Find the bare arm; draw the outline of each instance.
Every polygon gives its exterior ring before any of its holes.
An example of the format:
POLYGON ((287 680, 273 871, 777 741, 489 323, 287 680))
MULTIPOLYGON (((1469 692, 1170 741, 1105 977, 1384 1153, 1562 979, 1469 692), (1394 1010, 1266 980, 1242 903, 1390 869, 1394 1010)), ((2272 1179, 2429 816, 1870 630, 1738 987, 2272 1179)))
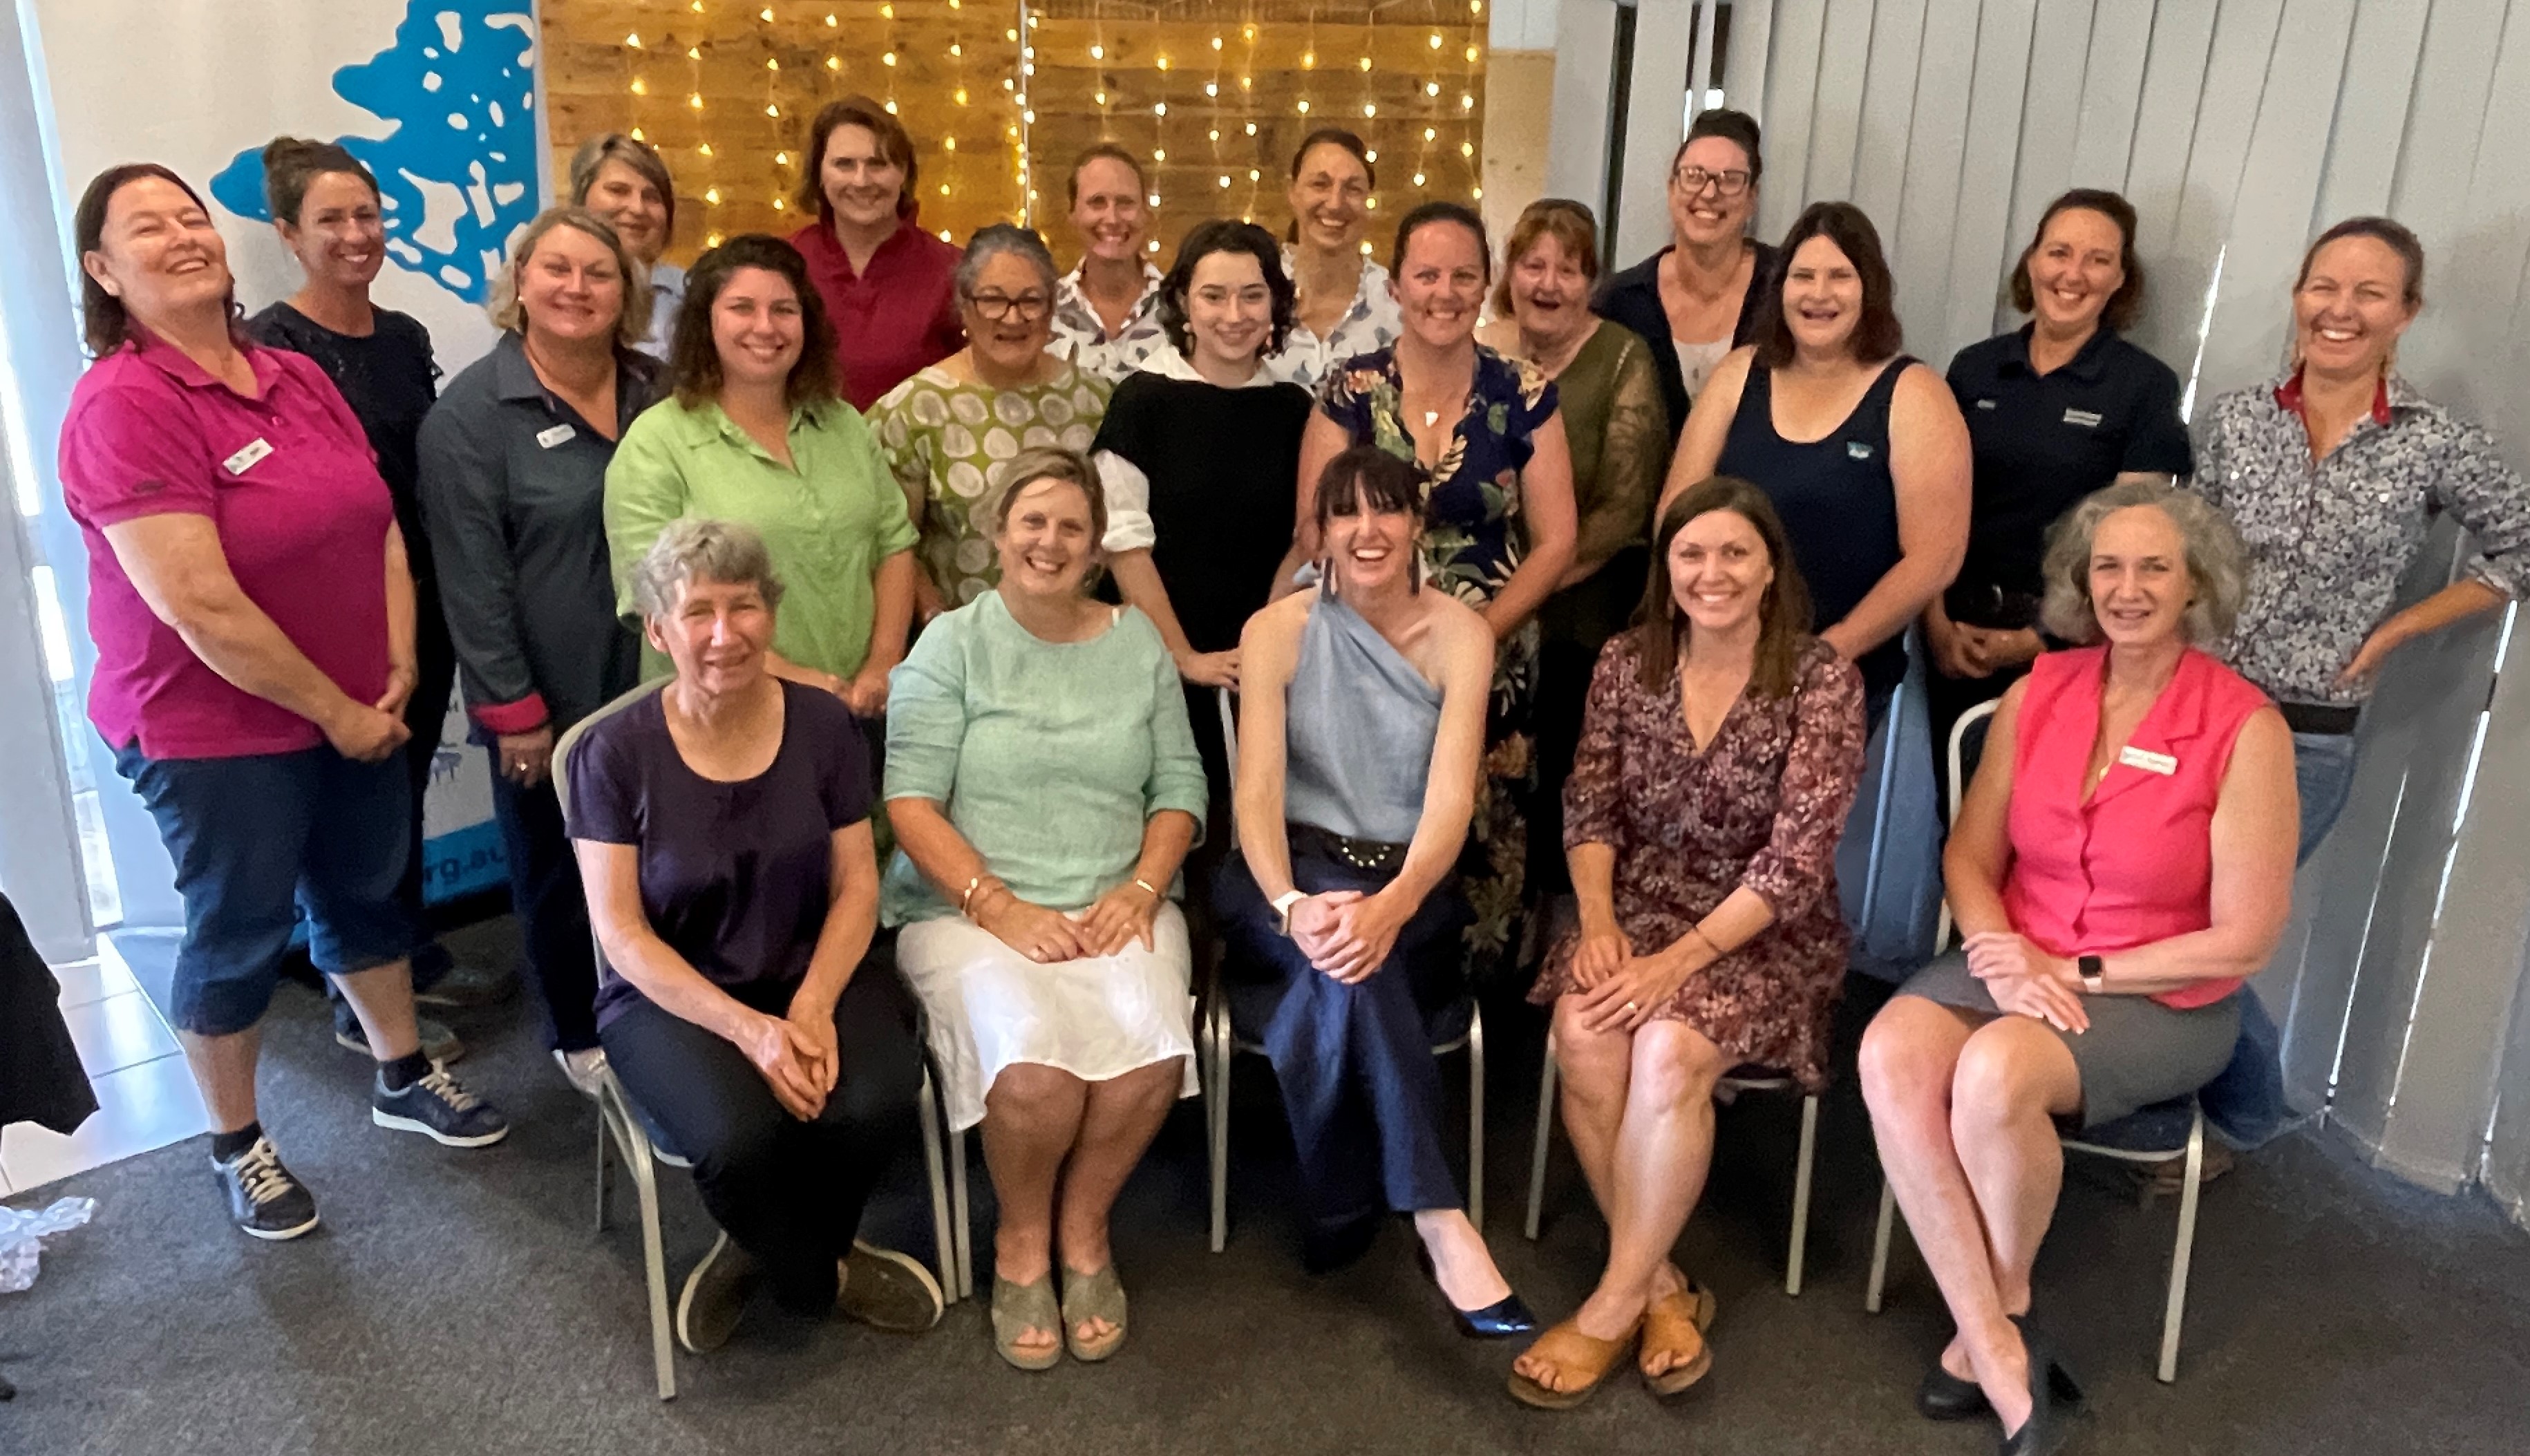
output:
POLYGON ((1497 640, 1504 639, 1529 619, 1557 587, 1572 561, 1577 533, 1577 517, 1568 446, 1560 410, 1539 426, 1532 439, 1532 456, 1520 474, 1521 510, 1529 537, 1526 555, 1482 613, 1497 640))
POLYGON ((656 934, 641 903, 638 880, 638 845, 575 838, 574 844, 597 940, 611 968, 660 1008, 743 1048, 760 1023, 772 1019, 740 1003, 694 969, 685 958, 656 934))
POLYGON ((1152 620, 1183 680, 1200 685, 1238 688, 1239 650, 1236 648, 1220 653, 1203 653, 1194 648, 1175 614, 1165 586, 1150 558, 1147 547, 1117 554, 1109 559, 1108 567, 1125 601, 1152 620))
POLYGON ((829 905, 803 981, 792 998, 791 1009, 795 1018, 821 1016, 830 1022, 835 1004, 866 953, 876 927, 879 884, 872 825, 866 818, 833 831, 830 837, 829 905))
POLYGON ((1753 349, 1741 348, 1725 356, 1692 403, 1654 513, 1655 529, 1659 514, 1677 495, 1714 474, 1755 356, 1753 349))
POLYGON ((1495 643, 1493 636, 1454 624, 1445 651, 1442 711, 1428 773, 1422 807, 1400 873, 1379 894, 1393 898, 1408 916, 1456 866, 1470 824, 1484 753, 1486 721, 1493 674, 1495 643))
POLYGON ((1892 405, 1890 461, 1895 487, 1901 557, 1841 621, 1828 625, 1819 636, 1850 662, 1896 636, 1945 589, 1956 573, 1964 554, 1970 503, 1971 448, 1965 425, 1948 386, 1929 367, 1910 364, 1898 382, 1892 405))
POLYGON ((867 719, 876 719, 884 713, 889 695, 889 674, 903 659, 915 607, 915 581, 919 572, 909 547, 891 553, 880 561, 873 579, 874 603, 872 627, 864 661, 853 679, 836 688, 855 714, 867 719))
POLYGON ((1286 693, 1296 663, 1297 646, 1309 597, 1275 603, 1251 618, 1243 631, 1240 647, 1244 684, 1238 703, 1237 731, 1238 765, 1234 790, 1235 817, 1240 850, 1252 878, 1269 902, 1293 890, 1285 814, 1285 786, 1287 766, 1286 693))

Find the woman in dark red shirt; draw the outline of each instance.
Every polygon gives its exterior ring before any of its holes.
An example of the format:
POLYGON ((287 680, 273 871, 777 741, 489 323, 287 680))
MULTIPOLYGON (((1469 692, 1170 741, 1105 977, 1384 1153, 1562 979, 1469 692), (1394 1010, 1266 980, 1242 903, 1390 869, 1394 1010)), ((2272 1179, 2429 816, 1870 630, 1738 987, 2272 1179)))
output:
POLYGON ((909 136, 897 119, 868 97, 850 96, 820 109, 811 125, 799 206, 814 209, 819 220, 789 239, 807 261, 809 274, 835 324, 845 398, 864 413, 890 389, 918 370, 957 351, 964 343, 952 282, 961 251, 916 226, 916 161, 909 136))

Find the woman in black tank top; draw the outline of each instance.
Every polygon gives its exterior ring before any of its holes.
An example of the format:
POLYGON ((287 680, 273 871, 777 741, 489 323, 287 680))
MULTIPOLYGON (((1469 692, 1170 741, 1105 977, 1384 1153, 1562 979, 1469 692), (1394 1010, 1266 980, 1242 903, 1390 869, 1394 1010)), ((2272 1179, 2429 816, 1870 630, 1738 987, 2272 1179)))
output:
POLYGON ((1766 492, 1784 522, 1795 561, 1812 590, 1818 635, 1861 669, 1874 727, 1905 671, 1902 630, 1954 575, 1965 548, 1972 454, 1964 422, 1941 376, 1903 353, 1889 273, 1873 224, 1849 202, 1812 204, 1796 221, 1778 254, 1780 273, 1769 282, 1755 344, 1727 357, 1694 403, 1661 503, 1711 474, 1744 477, 1766 492))

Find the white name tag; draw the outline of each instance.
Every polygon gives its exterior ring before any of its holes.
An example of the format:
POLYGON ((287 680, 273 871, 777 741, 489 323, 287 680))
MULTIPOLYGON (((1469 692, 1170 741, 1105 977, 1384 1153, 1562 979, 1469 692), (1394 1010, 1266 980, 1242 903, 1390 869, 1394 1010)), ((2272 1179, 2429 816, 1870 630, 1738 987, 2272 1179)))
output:
POLYGON ((2095 429, 2102 421, 2103 417, 2100 413, 2076 408, 2067 408, 2062 417, 2062 423, 2095 429))
POLYGON ((1975 401, 1975 407, 1984 410, 1994 410, 2000 407, 1995 400, 1988 398, 1975 401))
POLYGON ((224 468, 234 476, 238 476, 273 453, 273 447, 264 439, 259 437, 230 457, 223 462, 224 468))
POLYGON ((2173 757, 2129 745, 2121 749, 2118 760, 2120 764, 2166 777, 2174 775, 2178 761, 2173 757))
POLYGON ((1871 445, 1860 442, 1847 442, 1847 451, 1849 458, 1858 460, 1867 460, 1873 457, 1874 449, 1871 445))
POLYGON ((541 432, 535 437, 540 447, 549 450, 555 448, 576 438, 576 429, 570 424, 558 424, 541 432))

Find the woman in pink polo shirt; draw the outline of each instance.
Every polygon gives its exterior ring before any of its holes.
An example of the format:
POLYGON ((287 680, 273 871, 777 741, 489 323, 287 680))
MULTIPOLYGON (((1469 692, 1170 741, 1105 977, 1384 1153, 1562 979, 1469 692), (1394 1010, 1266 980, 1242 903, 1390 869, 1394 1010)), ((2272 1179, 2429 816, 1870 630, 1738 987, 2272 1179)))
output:
POLYGON ((1888 1178, 1958 1330, 1917 1392, 1918 1409, 1937 1420, 1995 1414, 2011 1452, 2055 1449, 2077 1390, 2027 1327, 2032 1267, 2062 1185, 2060 1127, 2093 1127, 2204 1087, 2229 1063, 2241 1015, 2236 992, 2278 944, 2289 908, 2297 815, 2290 735, 2280 713, 2257 688, 2198 648, 2230 632, 2245 587, 2243 548, 2227 520, 2198 497, 2143 483, 2111 486, 2086 498, 2055 528, 2044 563, 2043 624, 2075 648, 2047 654, 2004 695, 1945 852, 1946 890, 1965 943, 1912 977, 1865 1032, 1861 1078, 1888 1178))
POLYGON ((223 241, 195 192, 166 167, 132 163, 105 171, 85 189, 75 218, 86 344, 96 362, 77 385, 61 435, 59 476, 90 557, 89 629, 98 651, 89 715, 161 829, 188 916, 169 1009, 212 1121, 212 1163, 238 1227, 258 1239, 291 1239, 316 1226, 313 1197, 286 1170, 259 1125, 254 1083, 260 1022, 301 911, 308 923, 310 956, 354 1004, 379 1066, 369 1099, 375 1123, 467 1148, 500 1141, 507 1122, 420 1053, 408 960, 422 933, 398 895, 415 804, 398 752, 410 736, 402 712, 415 682, 414 591, 391 498, 358 419, 317 363, 252 343, 242 331, 223 241))

